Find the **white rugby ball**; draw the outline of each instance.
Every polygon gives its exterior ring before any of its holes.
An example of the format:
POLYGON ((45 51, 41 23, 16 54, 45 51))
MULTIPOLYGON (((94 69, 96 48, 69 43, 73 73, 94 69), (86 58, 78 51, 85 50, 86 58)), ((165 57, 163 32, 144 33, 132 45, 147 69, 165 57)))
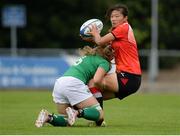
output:
POLYGON ((87 33, 90 32, 90 29, 92 25, 96 25, 97 28, 99 32, 100 33, 103 28, 103 24, 101 20, 97 19, 90 19, 88 20, 82 24, 82 26, 80 28, 80 35, 84 37, 91 37, 91 35, 87 33))

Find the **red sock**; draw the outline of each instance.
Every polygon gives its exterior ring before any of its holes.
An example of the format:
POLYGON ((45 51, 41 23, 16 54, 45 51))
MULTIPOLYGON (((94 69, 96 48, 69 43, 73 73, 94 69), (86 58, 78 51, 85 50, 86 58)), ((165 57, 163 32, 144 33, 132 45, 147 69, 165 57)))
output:
POLYGON ((90 88, 89 88, 91 92, 96 98, 101 97, 102 97, 102 95, 100 89, 96 87, 92 87, 90 88))

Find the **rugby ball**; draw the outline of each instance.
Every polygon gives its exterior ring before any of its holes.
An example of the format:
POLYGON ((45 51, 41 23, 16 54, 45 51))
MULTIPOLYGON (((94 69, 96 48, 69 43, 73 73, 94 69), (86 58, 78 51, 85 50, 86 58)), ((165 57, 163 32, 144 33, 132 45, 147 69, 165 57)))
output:
POLYGON ((99 32, 100 33, 103 28, 103 24, 101 20, 97 19, 90 19, 88 20, 82 24, 82 26, 80 28, 80 35, 84 37, 93 37, 89 34, 87 33, 90 32, 90 27, 91 29, 92 25, 96 25, 97 28, 99 32))

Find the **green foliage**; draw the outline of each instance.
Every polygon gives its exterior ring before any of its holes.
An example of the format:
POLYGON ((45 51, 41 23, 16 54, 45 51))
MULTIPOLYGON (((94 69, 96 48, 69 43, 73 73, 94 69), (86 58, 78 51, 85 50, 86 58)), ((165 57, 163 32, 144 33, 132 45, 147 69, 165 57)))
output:
POLYGON ((171 58, 167 57, 160 57, 159 60, 159 67, 165 69, 169 69, 173 68, 177 66, 178 63, 179 65, 180 59, 180 58, 175 58, 169 57, 171 58))
POLYGON ((180 49, 180 48, 179 44, 178 39, 180 39, 180 26, 179 28, 180 21, 180 17, 179 15, 180 11, 179 4, 180 6, 180 1, 176 0, 171 1, 167 0, 163 0, 159 6, 159 43, 164 45, 166 49, 180 49))
MULTIPOLYGON (((107 9, 109 6, 114 4, 119 3, 119 0, 72 0, 58 0, 34 1, 30 0, 26 1, 22 0, 1 0, 0 7, 1 8, 6 5, 11 4, 25 4, 27 11, 27 27, 18 29, 18 47, 21 48, 78 48, 86 44, 79 38, 79 29, 83 22, 91 18, 97 18, 101 19, 104 23, 104 29, 102 35, 106 33, 110 26, 110 23, 106 21, 104 17, 107 9)), ((179 10, 180 1, 178 0, 168 1, 170 0, 159 0, 159 44, 162 45, 166 49, 179 49, 179 44, 178 40, 180 39, 179 22, 180 21, 179 10)), ((151 16, 151 0, 121 0, 120 2, 126 4, 129 8, 129 21, 133 28, 138 42, 139 48, 142 49, 149 48, 150 42, 151 16)), ((9 32, 9 28, 3 28, 1 25, 0 38, 0 48, 10 48, 9 32)))

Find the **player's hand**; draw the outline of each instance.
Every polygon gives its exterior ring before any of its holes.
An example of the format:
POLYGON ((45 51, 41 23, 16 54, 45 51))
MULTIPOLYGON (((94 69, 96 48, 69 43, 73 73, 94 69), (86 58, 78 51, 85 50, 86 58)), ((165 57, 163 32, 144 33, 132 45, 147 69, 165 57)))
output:
POLYGON ((96 25, 91 25, 91 27, 89 27, 90 31, 91 32, 86 33, 88 34, 93 36, 93 38, 96 34, 100 34, 99 33, 98 29, 96 25))
POLYGON ((88 42, 94 42, 93 37, 84 37, 81 35, 80 34, 81 39, 88 42))

